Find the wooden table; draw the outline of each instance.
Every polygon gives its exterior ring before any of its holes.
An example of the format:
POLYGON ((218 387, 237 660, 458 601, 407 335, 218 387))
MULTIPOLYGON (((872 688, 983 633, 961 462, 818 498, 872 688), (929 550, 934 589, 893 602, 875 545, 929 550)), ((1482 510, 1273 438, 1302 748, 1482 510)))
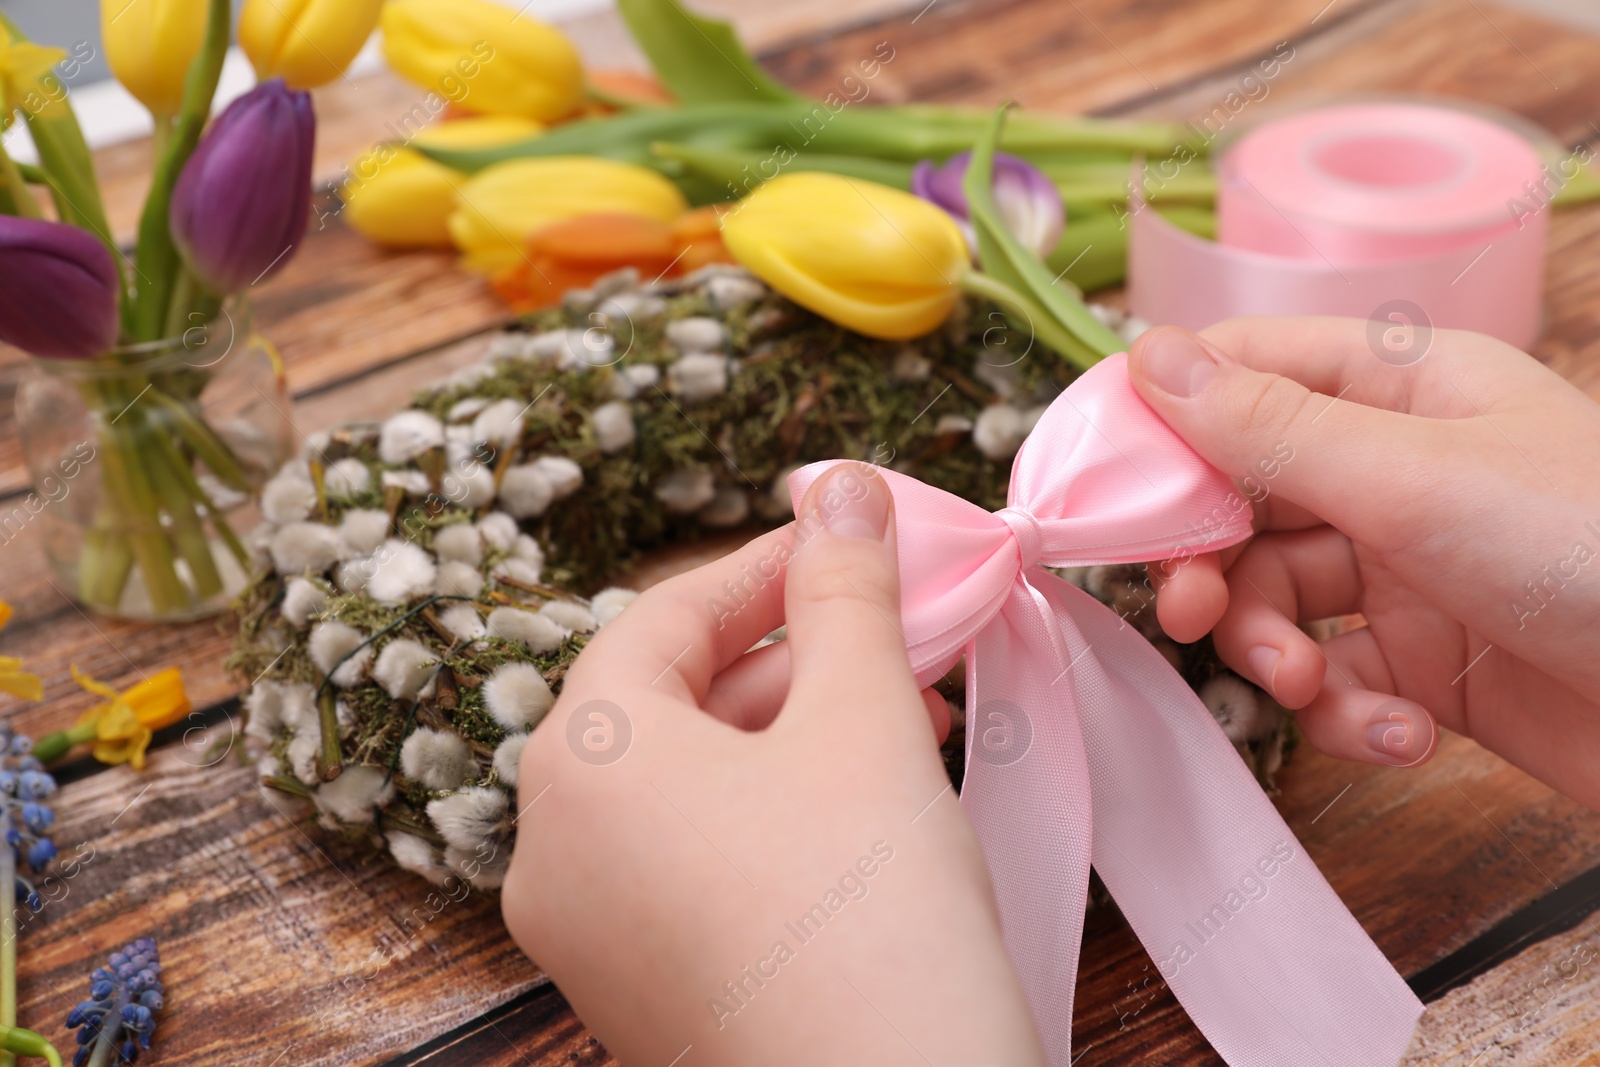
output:
MULTIPOLYGON (((159 744, 145 773, 77 764, 62 774, 57 840, 64 853, 90 854, 22 938, 21 1019, 53 1034, 107 952, 144 933, 160 937, 169 990, 155 1061, 164 1064, 598 1064, 614 1062, 503 932, 495 901, 475 897, 432 909, 424 882, 288 816, 237 758, 236 680, 221 670, 229 639, 215 623, 150 628, 85 616, 48 579, 35 526, 1 546, 0 594, 19 610, 0 645, 44 674, 47 702, 4 709, 19 728, 37 734, 66 725, 90 702, 68 679, 69 663, 120 686, 169 663, 183 666, 203 726, 159 744)), ((872 86, 878 100, 1018 101, 1040 109, 1185 118, 1204 116, 1282 41, 1294 51, 1270 85, 1269 104, 1356 90, 1432 91, 1492 102, 1536 120, 1569 145, 1600 135, 1600 40, 1479 0, 1170 0, 1166 4, 1033 0, 805 0, 768 12, 753 0, 721 0, 777 77, 820 96, 881 40, 896 51, 872 86)), ((1412 1064, 1600 1067, 1600 819, 1466 741, 1450 736, 1428 766, 1407 772, 1337 762, 1303 749, 1283 777, 1282 811, 1322 870, 1385 952, 1431 1003, 1412 1064)), ((443 254, 384 255, 330 218, 289 267, 254 294, 260 321, 285 354, 302 431, 387 412, 420 384, 476 358, 507 314, 443 254)), ((1089 920, 1077 1005, 1079 1064, 1218 1064, 1117 914, 1100 909, 1089 920)), ((1534 355, 1600 397, 1600 206, 1559 213, 1552 224, 1547 333, 1534 355)), ((319 170, 330 177, 418 98, 418 90, 381 75, 322 92, 319 170)), ((114 219, 130 233, 150 150, 142 142, 101 153, 114 219)), ((638 57, 609 15, 573 27, 589 54, 619 66, 638 57)), ((25 488, 14 431, 0 434, 0 490, 8 512, 25 488)), ((682 555, 657 561, 642 580, 684 564, 682 555)), ((9 393, 15 363, 0 365, 9 393)))

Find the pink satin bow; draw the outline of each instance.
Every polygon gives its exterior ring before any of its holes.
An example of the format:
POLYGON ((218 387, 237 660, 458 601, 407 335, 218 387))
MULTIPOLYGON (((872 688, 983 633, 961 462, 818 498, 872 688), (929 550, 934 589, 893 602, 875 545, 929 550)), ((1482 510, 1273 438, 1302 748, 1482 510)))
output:
MULTIPOLYGON (((1177 997, 1220 1055, 1233 1067, 1375 1067, 1399 1062, 1423 1007, 1322 877, 1195 694, 1154 648, 1099 601, 1038 566, 1063 567, 1183 558, 1240 541, 1250 534, 1250 509, 1227 479, 1190 450, 1133 391, 1122 354, 1089 370, 1051 404, 1015 459, 1007 507, 995 514, 907 476, 882 469, 896 502, 904 632, 918 683, 927 685, 967 656, 967 762, 961 801, 979 833, 999 904, 1005 937, 1053 1067, 1069 1065, 1073 994, 1091 861, 1177 997)), ((808 465, 791 476, 789 489, 797 503, 833 461, 808 465)))

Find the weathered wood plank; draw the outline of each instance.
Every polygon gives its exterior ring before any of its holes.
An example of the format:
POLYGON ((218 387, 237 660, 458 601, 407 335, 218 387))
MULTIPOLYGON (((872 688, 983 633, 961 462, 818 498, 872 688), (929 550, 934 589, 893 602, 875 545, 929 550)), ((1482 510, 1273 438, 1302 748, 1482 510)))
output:
POLYGON ((299 818, 289 799, 253 788, 253 771, 225 753, 233 724, 225 722, 194 747, 170 746, 155 754, 144 776, 122 767, 69 785, 58 800, 58 840, 66 857, 78 859, 75 876, 51 887, 51 901, 27 924, 20 945, 20 1018, 55 1036, 68 1009, 86 994, 88 972, 110 952, 137 936, 155 936, 160 944, 169 1001, 160 1023, 160 1062, 167 1064, 283 1063, 329 1065, 373 1062, 403 1052, 538 984, 542 975, 509 945, 493 898, 437 889, 354 846, 340 844, 299 818))
POLYGON ((1514 959, 1445 996, 1431 1007, 1419 1026, 1418 1041, 1404 1067, 1600 1067, 1600 949, 1600 918, 1594 917, 1576 929, 1533 946, 1514 959))
MULTIPOLYGON (((157 752, 148 783, 121 769, 68 785, 61 796, 63 846, 105 846, 40 921, 64 936, 36 933, 23 941, 24 1019, 65 1014, 95 957, 144 932, 161 935, 175 995, 163 1032, 163 1063, 234 1063, 244 1039, 296 1063, 369 1063, 388 1059, 533 987, 538 973, 516 955, 490 906, 451 905, 412 938, 398 923, 425 895, 425 884, 317 835, 303 837, 248 787, 249 772, 227 765, 189 770, 181 747, 157 752), (339 992, 340 969, 366 961, 376 948, 391 962, 347 996, 339 992)), ((1286 816, 1335 887, 1403 971, 1418 970, 1549 889, 1522 856, 1560 884, 1600 860, 1596 819, 1462 740, 1450 737, 1433 764, 1409 773, 1358 767, 1303 750, 1284 778, 1286 816)), ((984 6, 941 1, 915 27, 939 15, 946 20, 936 40, 895 24, 852 31, 863 41, 890 38, 905 61, 924 43, 944 55, 895 68, 916 74, 898 93, 983 102, 1013 94, 1036 106, 1109 106, 1150 89, 1123 71, 1117 92, 1103 91, 1115 50, 1069 25, 1076 13, 1039 2, 984 6), (981 27, 1010 18, 1019 37, 1057 35, 1056 72, 1046 50, 998 53, 1004 60, 972 59, 981 27), (1104 52, 1094 64, 1079 58, 1096 40, 1104 52)), ((70 718, 88 700, 66 695, 69 657, 125 685, 142 668, 184 661, 201 701, 228 694, 234 686, 217 671, 226 642, 207 625, 159 628, 98 623, 103 638, 37 578, 37 549, 19 539, 0 555, 5 594, 19 596, 19 618, 0 640, 0 652, 24 654, 47 673, 53 702, 22 719, 37 731, 70 718)), ((1079 995, 1080 1063, 1216 1062, 1167 992, 1142 983, 1147 959, 1118 917, 1108 910, 1091 918, 1079 995)), ((1243 3, 1149 13, 1134 35, 1158 38, 1148 49, 1120 35, 1131 24, 1104 17, 1107 4, 1077 5, 1164 88, 1281 40, 1257 6, 1243 3)), ((1463 9, 1441 2, 1326 15, 1346 37, 1325 57, 1309 41, 1296 59, 1345 64, 1401 86, 1425 84, 1439 58, 1420 36, 1459 47, 1463 9)), ((383 307, 368 306, 354 327, 335 302, 314 311, 317 287, 349 268, 406 273, 408 256, 375 265, 333 251, 339 270, 311 271, 276 309, 263 297, 263 316, 304 317, 303 334, 273 335, 295 351, 290 371, 313 389, 414 349, 401 325, 393 348, 373 343, 347 362, 317 352, 383 325, 383 307)), ((1552 337, 1538 354, 1593 390, 1599 241, 1593 212, 1558 217, 1551 273, 1552 337)), ((403 1063, 611 1063, 555 998, 538 997, 453 1045, 403 1063)), ((302 427, 388 410, 416 384, 475 357, 470 345, 419 356, 370 378, 317 391, 300 406, 302 427)), ((813 88, 829 85, 853 59, 848 33, 767 57, 775 72, 813 88)), ((1543 67, 1546 49, 1579 36, 1484 8, 1543 67)), ((1519 1048, 1517 1063, 1573 1063, 1595 1044, 1519 1048)), ((1545 1016, 1553 1036, 1588 1035, 1566 1010, 1545 1016)), ((1483 94, 1493 94, 1508 57, 1496 54, 1495 67, 1478 72, 1483 94)), ((426 298, 404 286, 429 284, 421 268, 388 299, 426 298)), ((657 562, 655 574, 695 561, 692 549, 657 562)), ((1538 118, 1545 86, 1515 106, 1538 118)), ((1575 98, 1562 97, 1545 120, 1556 128, 1575 98)), ((1305 24, 1322 4, 1284 6, 1305 24)), ((1442 1043, 1439 1064, 1471 1060, 1442 1043)), ((1572 75, 1593 100, 1593 78, 1585 68, 1572 75)), ((1556 63, 1551 72, 1566 86, 1569 68, 1556 63)))
MULTIPOLYGON (((1203 3, 1193 0, 1157 5, 1125 4, 1110 0, 1084 0, 1070 5, 1045 7, 1028 0, 980 3, 975 0, 938 0, 915 18, 890 19, 827 35, 797 48, 762 56, 778 79, 816 93, 829 89, 880 41, 891 43, 896 55, 873 82, 873 91, 885 101, 939 101, 994 105, 1010 99, 1029 107, 1061 112, 1096 111, 1185 84, 1192 78, 1270 50, 1277 43, 1307 32, 1325 5, 1325 0, 1299 0, 1269 5, 1203 3)), ((1384 0, 1346 0, 1318 20, 1323 24, 1347 17, 1350 11, 1383 6, 1384 0)))

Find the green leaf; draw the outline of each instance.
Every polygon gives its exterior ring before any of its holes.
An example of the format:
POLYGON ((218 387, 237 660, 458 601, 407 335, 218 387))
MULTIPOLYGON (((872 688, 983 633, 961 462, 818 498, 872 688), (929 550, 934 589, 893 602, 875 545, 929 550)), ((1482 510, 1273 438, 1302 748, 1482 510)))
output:
POLYGON ((747 52, 729 23, 690 15, 676 0, 619 0, 618 7, 634 38, 649 59, 659 80, 683 103, 760 100, 783 101, 798 99, 797 95, 770 78, 747 52))
POLYGON ((1090 314, 1075 290, 1061 286, 1043 261, 1013 237, 1004 225, 992 195, 994 157, 1007 114, 1004 107, 998 110, 974 147, 963 186, 969 205, 972 224, 978 238, 980 260, 984 273, 1030 297, 1072 337, 1102 358, 1127 348, 1122 339, 1090 314))

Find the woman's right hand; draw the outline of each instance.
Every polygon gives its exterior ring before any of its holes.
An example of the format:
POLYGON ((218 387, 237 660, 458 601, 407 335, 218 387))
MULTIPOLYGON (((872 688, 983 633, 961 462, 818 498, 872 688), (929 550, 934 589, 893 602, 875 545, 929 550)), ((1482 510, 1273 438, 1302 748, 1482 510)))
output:
POLYGON ((1323 318, 1227 320, 1197 336, 1171 326, 1148 331, 1131 348, 1130 369, 1137 392, 1201 455, 1236 480, 1255 504, 1256 536, 1219 554, 1159 566, 1158 617, 1172 638, 1192 642, 1211 629, 1221 658, 1293 710, 1312 745, 1342 758, 1405 766, 1426 760, 1436 743, 1436 721, 1468 736, 1566 794, 1600 809, 1600 405, 1526 354, 1484 335, 1436 330, 1423 357, 1405 365, 1377 355, 1364 320, 1323 318), (1353 613, 1369 625, 1318 643, 1295 624, 1353 613))

